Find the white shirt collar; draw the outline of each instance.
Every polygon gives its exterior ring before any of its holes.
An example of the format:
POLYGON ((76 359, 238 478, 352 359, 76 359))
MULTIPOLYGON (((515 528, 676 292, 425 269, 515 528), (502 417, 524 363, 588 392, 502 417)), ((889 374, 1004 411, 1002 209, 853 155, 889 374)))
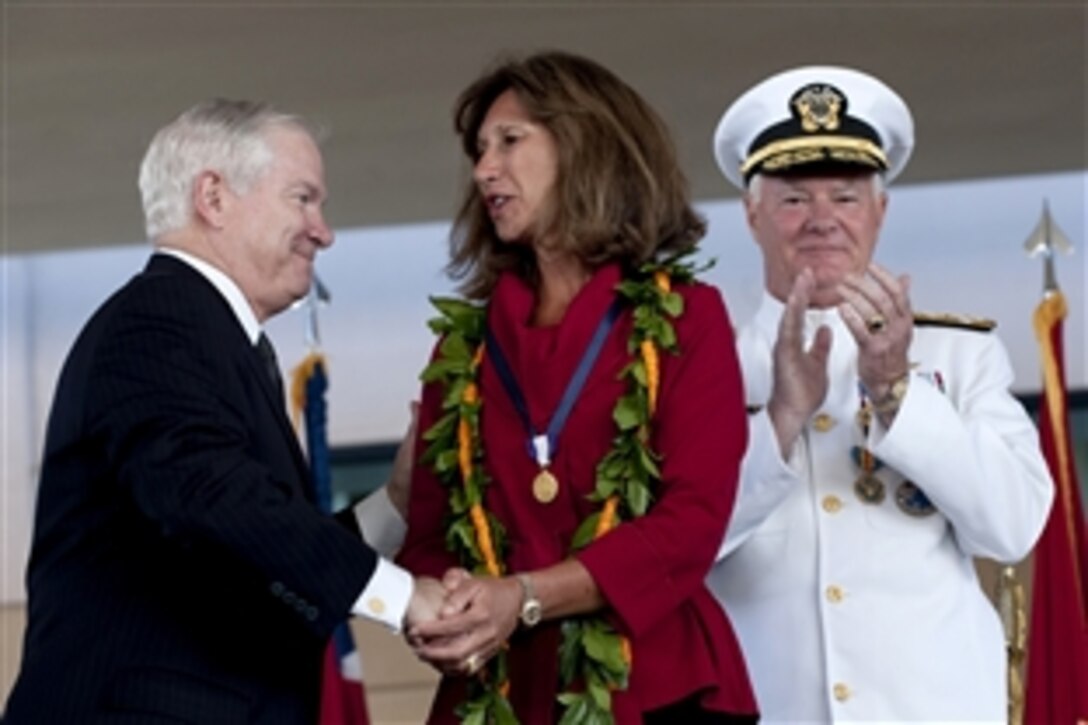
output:
POLYGON ((174 248, 161 246, 156 248, 157 252, 175 257, 189 265, 202 275, 215 287, 228 303, 239 323, 243 328, 249 340, 255 345, 261 333, 261 327, 252 309, 238 286, 230 277, 214 266, 203 260, 187 252, 174 248))

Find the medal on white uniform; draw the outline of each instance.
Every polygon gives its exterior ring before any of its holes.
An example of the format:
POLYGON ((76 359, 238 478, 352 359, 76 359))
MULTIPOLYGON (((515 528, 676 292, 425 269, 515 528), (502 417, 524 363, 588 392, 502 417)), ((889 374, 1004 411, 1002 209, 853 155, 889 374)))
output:
POLYGON ((851 452, 852 457, 860 472, 854 484, 854 490, 857 497, 866 504, 879 505, 885 498, 886 492, 884 482, 874 474, 883 465, 866 447, 872 416, 871 407, 866 397, 862 391, 860 407, 856 419, 862 433, 862 444, 853 448, 851 452))
MULTIPOLYGON (((886 495, 885 485, 874 473, 884 464, 862 445, 853 448, 851 453, 856 465, 860 468, 861 472, 854 484, 854 490, 859 499, 866 503, 875 505, 882 503, 886 495)), ((896 488, 894 497, 897 507, 905 514, 919 518, 929 516, 936 512, 936 508, 921 489, 910 481, 903 481, 896 488)), ((872 416, 871 406, 862 392, 861 405, 857 415, 857 422, 863 433, 863 441, 867 439, 872 416)))
POLYGON ((882 481, 871 473, 863 472, 856 480, 854 484, 854 490, 859 499, 865 503, 872 504, 879 504, 885 499, 885 487, 882 481))

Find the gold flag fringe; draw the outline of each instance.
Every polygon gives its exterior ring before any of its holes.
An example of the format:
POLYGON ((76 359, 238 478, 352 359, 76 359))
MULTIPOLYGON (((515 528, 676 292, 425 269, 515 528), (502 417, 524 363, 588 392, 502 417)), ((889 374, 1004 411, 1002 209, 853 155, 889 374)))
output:
POLYGON ((1074 485, 1070 477, 1070 453, 1067 444, 1065 391, 1061 380, 1057 356, 1050 331, 1067 316, 1067 304, 1061 292, 1054 292, 1043 299, 1036 309, 1033 319, 1034 328, 1041 347, 1046 412, 1050 420, 1055 450, 1058 460, 1058 469, 1055 482, 1063 502, 1066 519, 1064 523, 1074 569, 1074 581, 1081 605, 1080 611, 1085 612, 1085 594, 1082 590, 1082 564, 1074 536, 1075 528, 1073 499, 1074 485))
POLYGON ((306 383, 314 373, 315 367, 319 364, 325 365, 325 356, 318 352, 310 352, 292 371, 291 378, 290 399, 292 424, 299 430, 302 412, 306 404, 306 383))

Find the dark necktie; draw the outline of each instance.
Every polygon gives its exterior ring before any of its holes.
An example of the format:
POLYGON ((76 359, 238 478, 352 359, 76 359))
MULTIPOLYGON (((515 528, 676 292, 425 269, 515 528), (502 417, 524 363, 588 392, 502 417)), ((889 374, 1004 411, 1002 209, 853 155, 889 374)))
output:
POLYGON ((283 393, 283 383, 275 351, 267 336, 262 332, 259 336, 257 344, 257 350, 261 357, 265 367, 266 373, 272 383, 274 388, 282 397, 283 393))

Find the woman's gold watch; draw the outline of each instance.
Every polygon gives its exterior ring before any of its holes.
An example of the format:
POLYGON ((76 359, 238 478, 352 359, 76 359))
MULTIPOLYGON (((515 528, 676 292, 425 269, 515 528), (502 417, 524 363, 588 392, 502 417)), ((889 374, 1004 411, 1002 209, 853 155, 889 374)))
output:
POLYGON ((538 624, 542 618, 542 606, 540 600, 536 597, 531 578, 528 574, 518 574, 516 578, 522 588, 523 596, 520 614, 520 619, 523 625, 527 628, 531 628, 538 624))

